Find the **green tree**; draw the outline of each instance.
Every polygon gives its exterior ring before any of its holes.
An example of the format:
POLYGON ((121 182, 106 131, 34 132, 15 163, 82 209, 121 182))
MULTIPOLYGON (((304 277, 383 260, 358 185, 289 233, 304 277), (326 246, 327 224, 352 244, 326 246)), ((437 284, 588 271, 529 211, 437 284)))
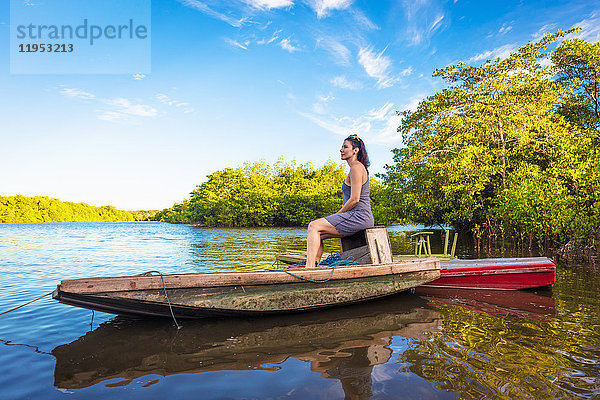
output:
POLYGON ((252 163, 247 162, 238 168, 226 168, 208 175, 206 181, 197 187, 191 194, 190 199, 157 213, 155 218, 162 221, 178 223, 197 223, 212 226, 298 226, 305 225, 312 220, 338 211, 341 206, 341 183, 346 175, 343 167, 330 161, 317 168, 310 164, 287 163, 280 159, 273 167, 263 161, 252 163))
POLYGON ((0 196, 0 223, 37 222, 71 222, 94 221, 131 221, 135 220, 135 215, 128 211, 119 210, 112 206, 95 207, 84 203, 63 202, 57 199, 41 196, 28 197, 20 195, 13 196, 0 196))
POLYGON ((555 71, 552 66, 544 67, 542 61, 552 54, 547 47, 566 34, 560 31, 546 36, 536 43, 530 42, 506 58, 489 60, 479 67, 468 66, 463 63, 436 70, 434 76, 443 78, 447 84, 446 88, 421 102, 416 111, 402 113, 402 124, 398 129, 402 134, 405 147, 393 150, 395 164, 387 166, 383 176, 390 207, 410 221, 429 224, 448 223, 460 229, 479 229, 483 226, 499 232, 511 231, 516 235, 526 234, 557 241, 589 239, 592 234, 585 229, 599 226, 598 205, 591 193, 598 188, 598 173, 593 170, 598 158, 598 150, 590 138, 582 137, 581 130, 563 112, 573 103, 572 93, 582 92, 571 79, 569 85, 554 79, 555 71))
POLYGON ((552 56, 552 60, 556 66, 559 77, 558 81, 569 90, 568 95, 563 104, 561 104, 560 111, 569 121, 587 130, 598 131, 600 127, 600 42, 590 43, 581 39, 575 38, 564 42, 558 47, 552 56))

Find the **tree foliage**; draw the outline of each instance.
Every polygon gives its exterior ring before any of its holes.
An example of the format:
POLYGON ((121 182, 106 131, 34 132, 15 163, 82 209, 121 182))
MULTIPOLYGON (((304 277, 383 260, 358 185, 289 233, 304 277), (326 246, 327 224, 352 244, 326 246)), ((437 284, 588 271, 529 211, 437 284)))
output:
MULTIPOLYGON (((103 221, 133 221, 137 219, 133 212, 119 210, 112 206, 95 207, 84 203, 63 202, 57 199, 43 196, 28 197, 20 195, 14 196, 0 196, 0 223, 57 222, 80 222, 103 221)), ((149 218, 147 214, 140 214, 137 220, 149 218)))
POLYGON ((564 42, 553 53, 546 48, 565 35, 564 31, 544 36, 539 42, 530 42, 504 59, 489 60, 477 68, 463 63, 436 70, 434 76, 443 78, 447 84, 446 88, 422 101, 415 112, 404 111, 400 128, 405 147, 394 150, 394 164, 386 166, 386 172, 383 176, 390 207, 402 217, 411 221, 429 224, 445 223, 467 230, 479 230, 483 227, 495 232, 531 235, 557 241, 594 239, 598 244, 600 222, 599 205, 597 199, 599 168, 597 135, 599 126, 594 120, 598 82, 591 72, 600 53, 598 45, 583 45, 579 39, 564 42), (542 67, 551 55, 558 65, 542 67))
MULTIPOLYGON (((344 167, 330 161, 319 167, 308 164, 287 163, 280 159, 275 165, 271 166, 263 162, 246 163, 237 168, 226 168, 208 175, 206 180, 193 191, 190 198, 158 213, 155 217, 158 220, 175 223, 195 223, 212 226, 303 226, 315 219, 337 212, 341 207, 341 185, 346 176, 344 167)), ((376 194, 382 185, 373 179, 371 183, 376 194)))

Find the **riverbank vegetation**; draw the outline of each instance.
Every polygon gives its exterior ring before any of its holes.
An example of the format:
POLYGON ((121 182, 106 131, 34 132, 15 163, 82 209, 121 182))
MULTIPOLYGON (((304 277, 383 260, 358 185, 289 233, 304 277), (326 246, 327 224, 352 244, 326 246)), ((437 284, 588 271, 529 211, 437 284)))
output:
MULTIPOLYGON (((337 212, 342 207, 341 194, 341 184, 347 175, 343 166, 330 161, 321 166, 316 167, 310 164, 287 163, 281 160, 271 166, 263 161, 252 163, 248 162, 237 168, 227 168, 208 175, 208 179, 193 191, 189 199, 157 213, 154 219, 175 223, 192 223, 213 226, 243 227, 250 226, 305 226, 312 220, 337 212)), ((381 185, 375 178, 370 181, 374 212, 380 210, 377 201, 381 185)))
POLYGON ((389 207, 401 218, 427 224, 443 223, 471 232, 477 241, 511 238, 526 246, 558 247, 570 244, 580 248, 600 246, 600 116, 599 112, 600 74, 600 42, 590 43, 580 39, 564 40, 553 52, 547 49, 569 33, 560 32, 544 36, 539 42, 526 44, 504 59, 489 60, 478 68, 462 63, 437 70, 433 74, 446 82, 446 88, 420 102, 416 111, 403 111, 400 129, 405 147, 393 150, 394 161, 382 176, 389 207))
MULTIPOLYGON (((564 39, 571 31, 545 35, 540 41, 526 44, 505 58, 490 60, 477 67, 461 63, 436 70, 433 76, 444 79, 446 87, 420 102, 416 110, 403 112, 399 131, 403 139, 403 147, 393 150, 393 161, 379 177, 382 181, 372 178, 371 185, 374 214, 378 223, 403 222, 450 225, 462 232, 472 234, 477 243, 511 239, 524 247, 598 249, 600 244, 600 42, 590 43, 576 38, 564 39)), ((272 167, 262 163, 246 164, 238 169, 228 168, 209 175, 207 181, 196 188, 189 199, 157 214, 158 219, 170 222, 187 222, 223 226, 305 225, 311 220, 337 211, 341 205, 340 183, 345 175, 342 167, 330 162, 320 167, 279 162, 272 167)))
POLYGON ((19 195, 14 196, 0 196, 0 223, 57 222, 81 222, 104 221, 125 221, 146 220, 150 218, 153 212, 145 211, 140 211, 132 212, 119 210, 112 206, 108 206, 96 207, 83 203, 64 202, 57 199, 43 196, 36 196, 30 197, 19 195))

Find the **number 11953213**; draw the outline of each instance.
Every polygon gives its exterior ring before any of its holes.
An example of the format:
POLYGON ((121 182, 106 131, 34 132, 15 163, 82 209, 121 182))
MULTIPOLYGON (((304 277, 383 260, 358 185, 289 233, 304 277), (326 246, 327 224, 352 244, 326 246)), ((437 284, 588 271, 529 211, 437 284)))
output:
POLYGON ((70 53, 74 51, 74 47, 73 44, 48 44, 26 43, 20 43, 19 46, 19 52, 22 53, 70 53))

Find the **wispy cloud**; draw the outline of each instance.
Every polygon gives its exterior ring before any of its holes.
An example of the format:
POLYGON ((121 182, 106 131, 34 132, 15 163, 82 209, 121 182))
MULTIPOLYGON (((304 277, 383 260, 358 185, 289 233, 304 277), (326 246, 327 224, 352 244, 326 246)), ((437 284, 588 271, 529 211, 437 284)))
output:
POLYGON ((167 95, 165 94, 158 94, 157 93, 156 98, 159 102, 169 105, 169 106, 182 107, 184 113, 191 113, 195 111, 193 107, 187 102, 182 102, 178 100, 173 99, 167 95))
MULTIPOLYGON (((67 97, 88 100, 97 108, 98 118, 107 121, 133 123, 137 123, 140 118, 150 118, 157 117, 159 113, 158 109, 151 105, 145 104, 139 100, 132 100, 124 97, 108 98, 100 98, 93 94, 77 88, 63 88, 58 92, 62 95, 67 97)), ((167 94, 157 94, 153 100, 166 105, 178 108, 184 113, 191 113, 195 111, 190 103, 170 98, 167 94)))
POLYGON ((351 133, 355 133, 364 138, 369 142, 374 143, 387 144, 400 141, 401 137, 397 133, 397 129, 400 123, 401 118, 395 111, 394 103, 386 103, 383 106, 369 110, 364 114, 357 117, 338 117, 331 115, 316 115, 311 113, 299 112, 299 114, 325 129, 340 136, 345 136, 351 133))
POLYGON ((314 104, 313 105, 313 110, 318 114, 324 114, 326 113, 327 103, 331 102, 336 99, 335 98, 330 92, 328 95, 318 95, 317 98, 318 101, 314 104))
POLYGON ((225 42, 234 47, 236 47, 246 50, 248 49, 249 41, 245 41, 244 43, 241 43, 233 39, 225 37, 226 38, 223 38, 225 42))
POLYGON ((407 20, 406 27, 406 39, 413 45, 417 45, 428 41, 431 36, 438 31, 443 30, 447 18, 445 13, 440 4, 433 0, 402 0, 402 4, 405 11, 407 20))
POLYGON ((59 92, 63 95, 69 97, 84 99, 89 100, 89 99, 93 99, 96 97, 94 94, 75 88, 64 88, 59 92))
POLYGON ((356 82, 348 81, 346 77, 342 75, 343 76, 337 76, 331 79, 330 83, 335 86, 343 89, 356 90, 357 90, 363 87, 362 86, 359 82, 356 82))
POLYGON ((317 15, 317 18, 321 19, 329 15, 330 11, 335 10, 343 10, 348 8, 352 5, 352 0, 306 0, 307 3, 313 10, 317 15))
POLYGON ((357 23, 359 25, 363 28, 369 30, 378 30, 381 28, 374 23, 361 11, 357 9, 354 8, 349 10, 352 16, 357 23))
POLYGON ((269 10, 274 9, 292 7, 294 4, 293 0, 243 0, 248 4, 258 9, 264 10, 265 9, 269 10))
POLYGON ((572 36, 577 37, 592 43, 595 42, 600 41, 600 15, 598 12, 594 12, 587 18, 580 21, 573 26, 577 27, 581 27, 581 31, 572 36))
POLYGON ((107 121, 120 121, 124 120, 132 122, 129 118, 134 117, 153 117, 157 116, 158 112, 154 107, 145 104, 135 103, 128 99, 124 98, 115 98, 102 101, 111 108, 102 112, 101 113, 98 118, 107 121))
POLYGON ((392 64, 390 58, 384 55, 385 49, 380 53, 376 53, 370 48, 360 48, 358 55, 358 61, 363 67, 367 74, 371 77, 377 80, 378 89, 385 88, 393 86, 399 79, 398 77, 392 77, 391 74, 392 64))
POLYGON ((337 64, 344 66, 347 66, 351 65, 352 55, 349 49, 338 41, 333 38, 329 37, 323 37, 316 40, 316 48, 322 48, 328 52, 332 57, 333 61, 337 64))
POLYGON ((507 23, 504 23, 501 28, 500 28, 498 33, 501 35, 503 35, 507 33, 513 29, 513 26, 507 23))
POLYGON ((300 48, 294 45, 289 38, 283 38, 279 43, 280 47, 285 50, 291 53, 298 51, 300 48))
POLYGON ((549 33, 557 31, 558 27, 558 25, 554 23, 549 23, 551 24, 546 24, 542 26, 539 30, 532 35, 533 40, 536 41, 540 40, 543 36, 549 33))
POLYGON ((270 44, 279 39, 279 34, 283 31, 279 30, 277 30, 271 35, 270 39, 269 37, 258 40, 255 42, 259 45, 263 45, 270 44))
POLYGON ((141 74, 137 73, 139 74, 135 74, 132 76, 134 80, 143 80, 146 76, 145 74, 141 74))
POLYGON ((497 58, 505 58, 509 56, 513 52, 518 48, 515 44, 507 44, 484 52, 476 55, 468 59, 467 63, 477 62, 485 60, 493 60, 497 58))
POLYGON ((247 17, 233 17, 222 12, 216 10, 212 8, 203 1, 195 0, 177 0, 187 7, 193 8, 211 17, 222 21, 234 27, 240 27, 249 20, 247 17))

